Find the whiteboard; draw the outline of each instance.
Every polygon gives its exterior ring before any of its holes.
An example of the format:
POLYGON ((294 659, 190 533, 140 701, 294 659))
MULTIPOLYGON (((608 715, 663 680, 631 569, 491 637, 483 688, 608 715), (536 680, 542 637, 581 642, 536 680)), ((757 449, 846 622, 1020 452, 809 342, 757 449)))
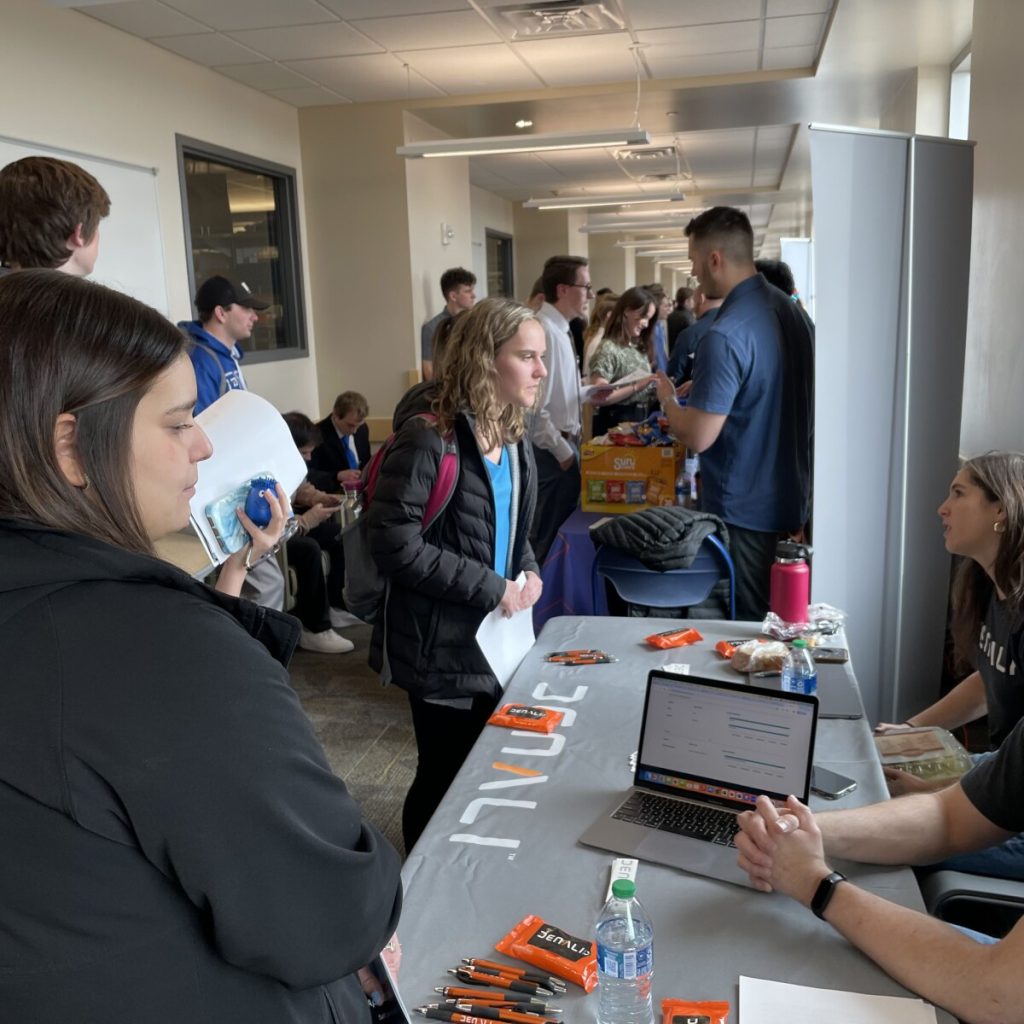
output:
POLYGON ((165 316, 169 315, 169 306, 157 194, 155 169, 70 151, 22 140, 0 136, 0 167, 28 156, 50 156, 76 163, 95 177, 111 197, 110 215, 101 221, 99 254, 91 280, 128 294, 153 307, 165 316))

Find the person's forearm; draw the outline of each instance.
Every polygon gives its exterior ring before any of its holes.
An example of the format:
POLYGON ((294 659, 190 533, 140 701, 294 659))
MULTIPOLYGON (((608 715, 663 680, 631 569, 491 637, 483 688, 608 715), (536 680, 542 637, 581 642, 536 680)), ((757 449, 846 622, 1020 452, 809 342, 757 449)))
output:
POLYGON ((681 445, 692 449, 694 440, 688 428, 686 410, 675 401, 665 401, 662 407, 669 424, 669 431, 681 445))
POLYGON ((828 855, 875 864, 909 864, 934 862, 949 852, 945 816, 936 794, 925 793, 912 795, 862 808, 822 813, 816 816, 828 855))
POLYGON ((935 726, 951 730, 981 717, 987 713, 987 702, 983 680, 979 672, 974 672, 938 701, 907 719, 907 724, 915 726, 935 726))
POLYGON ((850 883, 839 884, 825 912, 825 920, 902 985, 968 1022, 1011 1024, 1024 1020, 1024 990, 1019 971, 1012 968, 998 947, 979 943, 943 922, 889 902, 850 883))

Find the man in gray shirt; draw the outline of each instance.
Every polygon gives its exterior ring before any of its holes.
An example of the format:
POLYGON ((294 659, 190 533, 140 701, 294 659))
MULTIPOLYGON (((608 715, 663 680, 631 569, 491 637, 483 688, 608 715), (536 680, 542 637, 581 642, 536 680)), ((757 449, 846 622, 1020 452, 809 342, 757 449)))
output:
POLYGON ((434 317, 424 323, 421 328, 421 369, 424 382, 433 380, 433 337, 438 327, 443 321, 455 316, 458 312, 472 308, 476 301, 475 289, 476 277, 473 273, 461 267, 447 269, 440 279, 440 287, 445 300, 445 308, 434 317))

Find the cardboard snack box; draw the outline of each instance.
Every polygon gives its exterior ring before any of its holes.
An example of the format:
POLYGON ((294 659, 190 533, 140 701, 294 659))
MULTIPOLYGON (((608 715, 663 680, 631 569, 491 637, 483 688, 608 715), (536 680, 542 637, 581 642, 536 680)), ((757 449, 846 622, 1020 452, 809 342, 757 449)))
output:
POLYGON ((671 505, 675 503, 675 484, 684 456, 684 450, 680 445, 644 447, 586 444, 580 450, 582 490, 581 505, 582 511, 625 513, 652 506, 671 505))

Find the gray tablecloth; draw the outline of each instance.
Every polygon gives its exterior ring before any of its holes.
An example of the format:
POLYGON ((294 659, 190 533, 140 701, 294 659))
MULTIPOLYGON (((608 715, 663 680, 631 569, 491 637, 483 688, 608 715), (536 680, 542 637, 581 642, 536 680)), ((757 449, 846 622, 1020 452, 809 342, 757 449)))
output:
MULTIPOLYGON (((435 1000, 434 986, 457 983, 444 972, 463 957, 492 955, 495 942, 527 914, 534 914, 575 935, 590 937, 607 890, 612 855, 578 845, 577 838, 604 808, 612 792, 630 787, 629 755, 636 750, 647 670, 671 663, 688 662, 696 673, 701 649, 655 650, 641 641, 648 633, 680 625, 677 620, 563 616, 549 621, 508 686, 507 700, 553 706, 567 712, 561 726, 550 736, 487 727, 404 867, 405 901, 399 932, 404 951, 399 987, 409 1007, 435 1000), (546 664, 542 658, 553 650, 598 647, 620 659, 609 665, 568 667, 546 664), (527 778, 494 766, 497 762, 542 772, 527 778)), ((637 875, 638 895, 651 914, 655 925, 655 998, 729 999, 737 1021, 737 981, 741 974, 808 985, 883 994, 908 994, 826 924, 793 901, 642 862, 637 875)), ((814 810, 862 805, 885 798, 886 791, 867 722, 863 720, 820 720, 814 761, 857 779, 858 790, 836 802, 811 798, 814 810)), ((910 869, 836 864, 860 885, 902 905, 924 909, 915 879, 910 869)), ((561 1001, 567 1024, 593 1020, 597 999, 573 987, 561 1001)), ((703 635, 744 636, 736 623, 698 623, 703 635)), ((834 685, 856 686, 851 672, 836 672, 834 685)))

